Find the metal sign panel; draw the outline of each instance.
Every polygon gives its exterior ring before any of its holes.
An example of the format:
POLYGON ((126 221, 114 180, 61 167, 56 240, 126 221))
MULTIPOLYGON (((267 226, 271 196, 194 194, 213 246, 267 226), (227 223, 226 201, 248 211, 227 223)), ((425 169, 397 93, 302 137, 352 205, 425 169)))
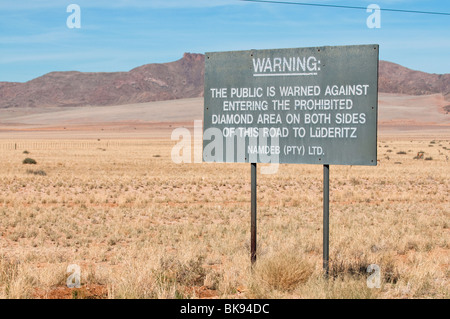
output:
POLYGON ((378 60, 379 45, 345 46, 239 51, 206 53, 205 61, 204 117, 203 140, 203 161, 210 162, 292 163, 347 165, 377 165, 378 60))

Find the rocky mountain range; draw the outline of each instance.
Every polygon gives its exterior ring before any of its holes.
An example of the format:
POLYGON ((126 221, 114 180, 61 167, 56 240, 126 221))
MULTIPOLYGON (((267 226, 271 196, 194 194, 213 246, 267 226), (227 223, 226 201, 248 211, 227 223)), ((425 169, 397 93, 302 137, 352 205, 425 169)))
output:
MULTIPOLYGON (((69 72, 52 72, 24 83, 0 82, 0 108, 64 106, 96 106, 117 105, 186 98, 199 97, 203 95, 204 76, 204 54, 185 53, 181 59, 169 63, 149 64, 138 67, 127 72, 108 72, 86 73, 73 71, 69 72)), ((450 100, 450 74, 432 74, 412 70, 390 62, 380 61, 379 68, 379 92, 415 95, 423 95, 441 93, 450 100)))
POLYGON ((379 66, 379 92, 384 93, 390 93, 416 95, 424 95, 440 93, 447 97, 450 101, 450 74, 431 74, 419 71, 415 71, 394 63, 384 61, 380 61, 379 66))

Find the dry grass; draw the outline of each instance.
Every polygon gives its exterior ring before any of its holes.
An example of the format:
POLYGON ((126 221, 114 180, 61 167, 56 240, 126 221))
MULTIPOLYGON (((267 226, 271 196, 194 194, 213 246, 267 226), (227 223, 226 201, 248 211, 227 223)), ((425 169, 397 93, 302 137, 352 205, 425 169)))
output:
POLYGON ((284 292, 291 292, 299 285, 303 284, 308 281, 314 269, 313 265, 307 262, 301 257, 291 252, 282 252, 267 256, 257 263, 254 268, 252 287, 252 291, 261 297, 273 290, 284 292))
POLYGON ((324 280, 322 273, 322 167, 310 165, 281 165, 277 174, 258 176, 258 261, 252 272, 249 258, 250 202, 250 166, 245 164, 174 164, 170 157, 172 141, 152 140, 133 147, 132 141, 124 140, 99 147, 69 148, 33 149, 36 141, 16 150, 2 150, 2 166, 0 176, 0 298, 246 298, 449 298, 449 216, 450 166, 445 156, 450 156, 450 141, 436 139, 429 148, 430 140, 382 140, 378 143, 378 167, 332 166, 330 174, 330 280, 324 280), (66 269, 71 263, 81 266, 81 290, 75 292, 64 286, 68 277, 66 269), (382 288, 368 288, 366 282, 369 275, 366 271, 368 264, 378 264, 381 270, 382 288), (36 161, 32 171, 22 163, 24 150, 28 150, 36 161), (423 159, 413 159, 421 151, 425 152, 423 159))

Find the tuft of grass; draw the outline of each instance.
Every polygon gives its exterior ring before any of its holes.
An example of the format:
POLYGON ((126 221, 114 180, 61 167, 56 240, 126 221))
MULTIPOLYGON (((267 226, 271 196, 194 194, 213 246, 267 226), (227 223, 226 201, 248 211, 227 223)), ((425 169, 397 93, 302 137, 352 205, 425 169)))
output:
MULTIPOLYGON (((19 269, 20 261, 11 259, 5 256, 0 256, 0 298, 3 299, 8 298, 15 299, 19 297, 19 292, 17 292, 21 290, 21 282, 20 267, 19 269)), ((26 291, 22 291, 21 294, 26 295, 26 291)))
POLYGON ((427 157, 423 160, 429 160, 427 161, 432 160, 434 159, 431 157, 427 157))
POLYGON ((397 153, 397 154, 402 155, 408 154, 404 151, 400 151, 398 152, 397 153))
POLYGON ((36 160, 35 160, 31 158, 25 158, 22 163, 25 164, 29 164, 33 165, 37 164, 36 160))
POLYGON ((367 268, 371 264, 364 258, 348 258, 344 260, 333 260, 330 262, 329 273, 330 277, 335 278, 349 276, 355 277, 365 276, 367 268))
POLYGON ((257 280, 261 282, 267 286, 267 288, 282 291, 292 291, 299 285, 308 281, 313 272, 313 267, 307 262, 299 256, 286 253, 279 253, 275 255, 257 262, 254 269, 254 274, 257 280))
POLYGON ((18 275, 19 270, 18 267, 19 263, 3 256, 0 256, 0 282, 7 285, 11 283, 18 275))
POLYGON ((158 277, 164 281, 173 282, 180 284, 184 286, 194 286, 203 285, 206 277, 206 271, 203 267, 204 256, 198 256, 184 263, 180 262, 180 261, 170 257, 165 257, 160 260, 160 265, 156 272, 158 277))
MULTIPOLYGON (((330 267, 329 272, 330 277, 335 279, 340 278, 352 277, 357 279, 366 278, 368 277, 367 270, 371 263, 366 256, 359 258, 349 258, 345 260, 335 260, 330 263, 330 267)), ((386 283, 395 284, 399 281, 401 276, 399 270, 395 267, 394 259, 390 256, 383 256, 379 262, 380 272, 381 277, 382 281, 386 283)))
POLYGON ((33 170, 29 169, 25 172, 28 174, 30 174, 40 176, 45 176, 47 175, 45 171, 41 170, 33 170))

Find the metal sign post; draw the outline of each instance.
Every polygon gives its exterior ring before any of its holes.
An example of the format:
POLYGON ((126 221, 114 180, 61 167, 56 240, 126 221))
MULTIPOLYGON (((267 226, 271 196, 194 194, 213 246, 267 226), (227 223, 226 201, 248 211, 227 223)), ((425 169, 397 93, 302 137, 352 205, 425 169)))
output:
POLYGON ((324 165, 323 168, 323 267, 325 274, 326 278, 328 278, 329 270, 329 165, 324 165))
POLYGON ((256 230, 257 214, 257 163, 251 163, 251 264, 253 265, 256 261, 256 246, 257 234, 256 230))

